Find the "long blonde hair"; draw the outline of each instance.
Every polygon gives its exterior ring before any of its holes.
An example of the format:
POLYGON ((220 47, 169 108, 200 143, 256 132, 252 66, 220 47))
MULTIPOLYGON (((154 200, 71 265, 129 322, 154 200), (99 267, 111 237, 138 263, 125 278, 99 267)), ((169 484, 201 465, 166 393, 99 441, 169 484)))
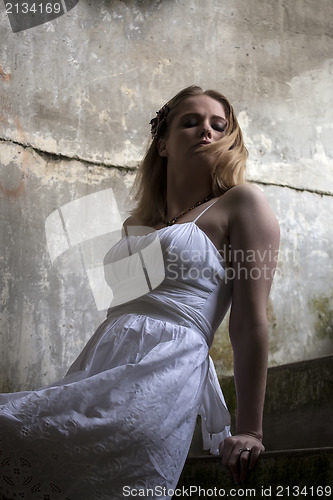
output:
POLYGON ((133 186, 134 198, 137 202, 136 207, 131 211, 131 215, 142 224, 153 226, 164 219, 166 210, 167 158, 160 156, 157 148, 158 140, 167 135, 171 123, 177 112, 178 107, 185 99, 195 96, 206 95, 216 100, 222 104, 227 120, 227 126, 224 137, 211 145, 206 146, 208 152, 216 157, 212 168, 212 195, 219 196, 234 186, 245 182, 245 170, 248 153, 243 141, 242 133, 233 109, 227 98, 218 92, 213 90, 203 91, 199 86, 191 86, 182 90, 167 103, 169 111, 165 121, 152 141, 139 167, 133 186))

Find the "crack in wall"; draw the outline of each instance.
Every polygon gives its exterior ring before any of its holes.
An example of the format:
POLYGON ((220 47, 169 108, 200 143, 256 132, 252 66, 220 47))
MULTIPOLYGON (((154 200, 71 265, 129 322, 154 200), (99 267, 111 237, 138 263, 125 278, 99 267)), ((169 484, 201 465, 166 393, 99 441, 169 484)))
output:
MULTIPOLYGON (((103 167, 110 169, 111 168, 127 172, 135 172, 137 167, 131 167, 119 165, 107 164, 102 162, 84 159, 77 155, 73 155, 71 156, 60 153, 52 153, 36 147, 28 143, 23 143, 10 139, 0 138, 0 142, 14 144, 26 149, 30 149, 44 159, 47 163, 61 161, 70 161, 74 160, 79 161, 85 164, 103 167)), ((292 186, 284 183, 266 182, 262 180, 251 178, 249 182, 262 185, 281 187, 300 192, 306 192, 316 194, 322 196, 333 196, 333 193, 329 191, 292 186)))
POLYGON ((267 182, 260 180, 254 179, 250 179, 249 182, 262 185, 269 186, 273 186, 287 188, 295 191, 311 193, 316 194, 322 196, 333 196, 333 193, 329 191, 318 190, 316 189, 304 188, 293 186, 291 186, 287 184, 281 183, 267 182))
POLYGON ((70 161, 74 160, 79 161, 88 165, 100 166, 107 168, 115 168, 119 170, 131 172, 135 171, 137 167, 131 167, 127 166, 110 164, 95 160, 90 160, 83 158, 78 155, 68 155, 61 153, 53 153, 36 147, 29 143, 25 143, 11 139, 4 138, 0 138, 0 143, 9 143, 20 146, 25 149, 30 149, 40 156, 47 162, 54 161, 52 162, 61 161, 70 161))

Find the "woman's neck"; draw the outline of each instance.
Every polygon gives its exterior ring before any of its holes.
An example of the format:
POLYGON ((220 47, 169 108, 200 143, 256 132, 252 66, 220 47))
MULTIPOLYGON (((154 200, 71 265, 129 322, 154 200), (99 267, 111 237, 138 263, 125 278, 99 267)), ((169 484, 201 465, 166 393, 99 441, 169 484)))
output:
POLYGON ((167 175, 166 206, 166 213, 165 215, 166 221, 178 216, 182 212, 188 209, 198 202, 200 202, 210 195, 212 194, 212 185, 211 172, 202 165, 202 169, 193 168, 191 176, 190 173, 190 169, 185 165, 178 165, 177 168, 168 168, 167 175))
POLYGON ((165 217, 166 221, 178 216, 182 212, 189 209, 195 205, 195 204, 204 200, 208 197, 212 195, 210 189, 205 189, 198 187, 198 189, 190 191, 187 188, 182 191, 181 189, 173 189, 172 191, 168 190, 166 198, 167 204, 167 209, 165 217))

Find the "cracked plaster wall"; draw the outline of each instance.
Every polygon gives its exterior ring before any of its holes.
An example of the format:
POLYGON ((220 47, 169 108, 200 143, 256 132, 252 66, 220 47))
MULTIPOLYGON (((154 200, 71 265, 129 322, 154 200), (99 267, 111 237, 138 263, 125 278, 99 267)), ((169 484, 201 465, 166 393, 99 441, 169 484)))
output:
MULTIPOLYGON (((0 210, 1 265, 0 286, 0 363, 1 389, 12 391, 40 386, 62 376, 106 313, 97 311, 87 277, 80 265, 80 256, 72 249, 67 261, 51 263, 45 233, 45 220, 55 210, 69 202, 112 187, 121 217, 125 218, 129 203, 127 196, 133 181, 136 167, 146 148, 149 134, 148 123, 162 104, 181 88, 193 83, 221 90, 234 104, 250 154, 248 179, 262 187, 281 224, 281 257, 269 305, 271 366, 332 353, 332 229, 331 220, 333 187, 332 34, 333 5, 330 0, 206 1, 101 1, 97 3, 82 0, 69 13, 39 27, 12 34, 3 6, 0 10, 0 210)), ((220 375, 232 372, 232 357, 225 321, 216 336, 212 352, 220 375)))

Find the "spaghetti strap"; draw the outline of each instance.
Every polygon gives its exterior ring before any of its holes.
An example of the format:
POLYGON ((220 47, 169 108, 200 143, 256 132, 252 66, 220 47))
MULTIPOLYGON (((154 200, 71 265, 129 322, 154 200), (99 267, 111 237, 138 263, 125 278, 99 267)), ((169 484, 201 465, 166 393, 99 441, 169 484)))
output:
POLYGON ((198 222, 197 221, 201 216, 202 215, 211 207, 217 202, 219 198, 217 199, 202 211, 196 218, 193 222, 194 223, 198 222))

